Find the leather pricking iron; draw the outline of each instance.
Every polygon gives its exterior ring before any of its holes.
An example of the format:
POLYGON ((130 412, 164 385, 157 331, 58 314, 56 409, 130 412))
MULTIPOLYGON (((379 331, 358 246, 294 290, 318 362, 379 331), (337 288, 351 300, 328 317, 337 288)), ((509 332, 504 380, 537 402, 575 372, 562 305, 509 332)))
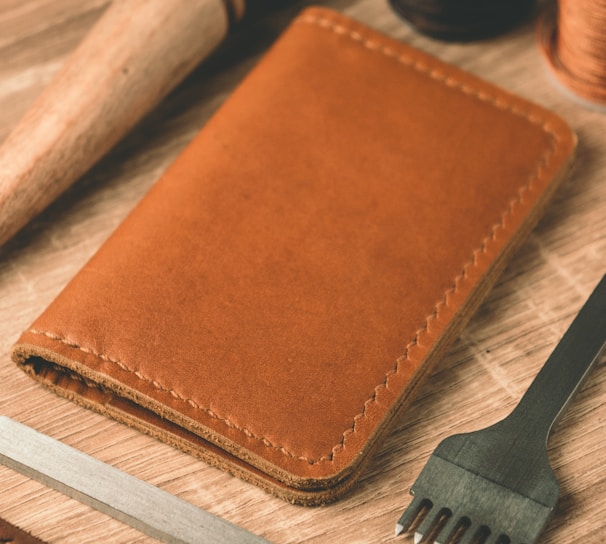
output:
POLYGON ((535 544, 551 517, 558 501, 559 485, 549 464, 546 445, 551 430, 584 382, 590 371, 600 358, 606 344, 606 275, 587 301, 513 412, 503 420, 483 430, 451 436, 440 443, 410 490, 415 497, 396 524, 396 536, 408 530, 418 518, 422 518, 415 530, 414 543, 433 542, 437 544, 448 544, 456 540, 461 544, 535 544))

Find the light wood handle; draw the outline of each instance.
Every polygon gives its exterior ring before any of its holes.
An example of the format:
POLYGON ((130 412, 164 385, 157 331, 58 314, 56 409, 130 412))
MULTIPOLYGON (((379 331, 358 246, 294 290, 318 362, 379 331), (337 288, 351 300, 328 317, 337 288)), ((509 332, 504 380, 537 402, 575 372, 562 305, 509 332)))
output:
POLYGON ((226 36, 231 16, 242 16, 245 0, 117 0, 108 9, 11 133, 0 149, 0 245, 7 240, 81 176, 195 67, 226 36))

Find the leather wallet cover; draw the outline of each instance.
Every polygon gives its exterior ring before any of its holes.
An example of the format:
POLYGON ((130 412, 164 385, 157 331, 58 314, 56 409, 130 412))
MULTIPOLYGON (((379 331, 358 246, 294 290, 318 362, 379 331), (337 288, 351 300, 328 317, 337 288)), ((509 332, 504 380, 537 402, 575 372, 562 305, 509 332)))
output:
POLYGON ((566 171, 577 139, 564 122, 552 113, 336 13, 310 7, 301 14, 106 243, 16 344, 13 357, 22 368, 57 393, 133 426, 204 459, 295 503, 316 504, 332 500, 351 487, 395 418, 410 403, 420 383, 460 331, 514 251, 533 226, 566 171))

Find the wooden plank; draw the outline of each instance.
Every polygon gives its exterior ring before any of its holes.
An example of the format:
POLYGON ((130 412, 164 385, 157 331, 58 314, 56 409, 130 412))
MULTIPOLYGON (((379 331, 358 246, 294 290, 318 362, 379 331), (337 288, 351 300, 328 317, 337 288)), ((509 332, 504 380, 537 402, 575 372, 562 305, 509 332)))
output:
MULTIPOLYGON (((535 17, 499 38, 466 44, 443 43, 420 36, 393 14, 385 0, 319 0, 320 4, 339 9, 385 32, 556 111, 569 121, 580 137, 575 171, 547 209, 545 217, 510 263, 496 286, 373 460, 359 483, 344 500, 315 510, 290 505, 151 438, 59 398, 38 386, 10 362, 9 348, 114 229, 268 47, 272 39, 306 2, 298 1, 241 28, 211 62, 199 68, 104 160, 0 252, 0 407, 1 412, 279 544, 408 543, 412 540, 393 538, 393 526, 409 499, 409 488, 440 439, 452 433, 475 430, 504 417, 518 401, 606 269, 606 115, 580 107, 553 86, 536 44, 535 17)), ((601 363, 550 438, 549 455, 563 490, 560 503, 542 544, 606 543, 606 448, 606 367, 601 363)), ((108 2, 104 0, 11 0, 0 3, 0 137, 5 136, 108 2)), ((51 542, 138 544, 154 542, 136 530, 0 466, 0 516, 51 542)))

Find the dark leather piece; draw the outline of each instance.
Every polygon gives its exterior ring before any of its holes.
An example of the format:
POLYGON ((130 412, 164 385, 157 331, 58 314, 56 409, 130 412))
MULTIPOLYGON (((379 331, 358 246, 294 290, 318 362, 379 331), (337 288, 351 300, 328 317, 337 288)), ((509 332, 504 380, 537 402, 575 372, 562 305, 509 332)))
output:
POLYGON ((15 544, 44 544, 44 542, 10 523, 4 519, 0 517, 0 543, 15 544))

